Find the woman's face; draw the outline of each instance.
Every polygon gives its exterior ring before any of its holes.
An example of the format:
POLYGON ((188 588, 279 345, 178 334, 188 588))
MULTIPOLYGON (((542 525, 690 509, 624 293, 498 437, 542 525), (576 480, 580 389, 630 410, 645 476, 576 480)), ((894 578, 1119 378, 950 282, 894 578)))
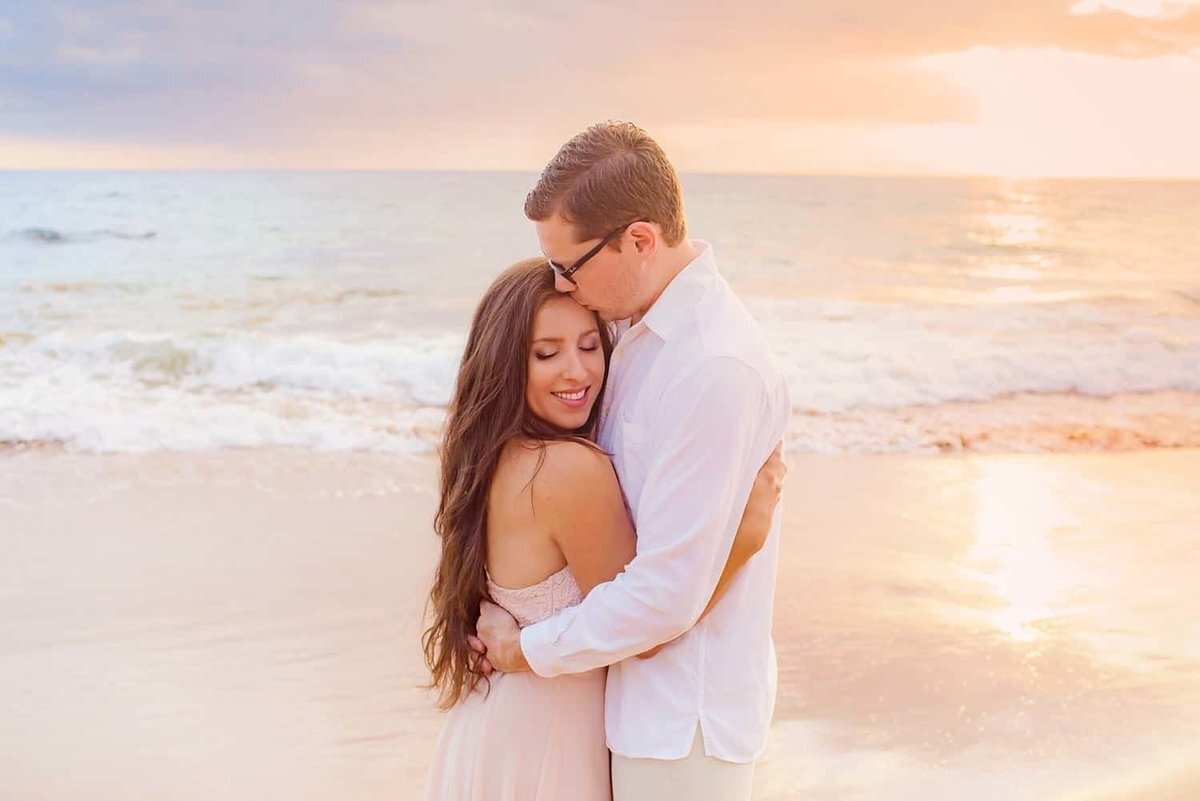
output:
POLYGON ((526 389, 526 402, 531 412, 539 418, 559 428, 573 430, 585 426, 603 382, 605 371, 604 356, 595 315, 566 296, 548 299, 537 311, 533 321, 526 389))

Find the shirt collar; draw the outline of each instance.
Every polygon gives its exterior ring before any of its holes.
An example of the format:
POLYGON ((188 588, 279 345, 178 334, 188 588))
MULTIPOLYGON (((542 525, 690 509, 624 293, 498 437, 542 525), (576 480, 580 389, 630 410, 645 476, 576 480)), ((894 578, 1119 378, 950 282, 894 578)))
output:
POLYGON ((715 260, 710 243, 692 239, 692 243, 699 251, 696 257, 678 273, 664 289, 651 307, 642 318, 639 324, 643 324, 666 342, 681 326, 691 318, 697 304, 705 293, 710 280, 717 275, 715 260))

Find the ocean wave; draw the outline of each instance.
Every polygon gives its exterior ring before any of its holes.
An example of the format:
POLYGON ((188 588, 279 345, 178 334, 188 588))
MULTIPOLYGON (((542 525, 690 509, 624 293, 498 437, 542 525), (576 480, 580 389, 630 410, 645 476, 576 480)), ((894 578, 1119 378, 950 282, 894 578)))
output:
MULTIPOLYGON (((88 453, 129 453, 277 447, 327 451, 359 451, 394 454, 433 454, 440 443, 445 419, 445 408, 331 402, 314 398, 200 396, 165 387, 133 394, 112 392, 112 388, 74 384, 68 393, 74 402, 48 395, 38 407, 17 408, 0 388, 0 453, 41 449, 88 453)), ((793 413, 787 435, 789 453, 894 454, 1077 452, 1106 452, 1158 448, 1200 448, 1200 393, 1165 392, 1101 399, 1075 395, 1021 395, 987 403, 954 403, 900 410, 863 410, 835 413, 793 413)))
POLYGON ((288 305, 311 306, 337 306, 355 304, 386 304, 409 297, 409 292, 398 288, 378 287, 350 288, 315 285, 292 286, 267 283, 267 288, 255 287, 254 291, 222 297, 192 289, 179 289, 125 281, 74 280, 60 281, 27 282, 16 286, 21 293, 61 295, 140 294, 149 291, 158 290, 185 308, 236 311, 268 308, 273 309, 288 305))
POLYGON ((1195 305, 1200 306, 1200 288, 1196 288, 1192 289, 1179 289, 1173 290, 1173 293, 1180 298, 1195 305))
POLYGON ((822 300, 759 300, 750 304, 767 333, 791 386, 794 411, 833 412, 864 408, 891 409, 954 402, 984 401, 1022 393, 1071 393, 1099 397, 1130 393, 1176 390, 1200 391, 1200 315, 1166 308, 1157 300, 1000 304, 969 307, 934 304, 871 304, 822 300))
POLYGON ((69 294, 73 295, 109 292, 116 292, 128 294, 134 294, 144 291, 144 285, 122 282, 71 281, 61 282, 26 283, 19 286, 20 291, 28 293, 69 294))
POLYGON ((51 228, 31 227, 14 232, 17 236, 23 239, 44 244, 64 244, 91 241, 99 239, 140 240, 147 240, 157 237, 157 231, 131 232, 112 229, 103 229, 79 232, 66 232, 51 228))
POLYGON ((789 448, 799 452, 826 453, 911 453, 982 452, 986 453, 1123 451, 1153 448, 1200 448, 1200 393, 1169 391, 1098 398, 1072 394, 1019 394, 982 402, 961 402, 897 409, 862 409, 830 413, 793 414, 788 433, 789 448))
MULTIPOLYGON (((974 449, 985 443, 1054 440, 1053 448, 1107 439, 1162 448, 1183 442, 1154 422, 1113 425, 1104 413, 1118 414, 1136 396, 1200 398, 1200 314, 1166 308, 1155 298, 966 307, 940 304, 878 304, 826 299, 750 300, 791 387, 793 420, 805 424, 811 450, 974 449), (1015 398, 1068 398, 1046 422, 1035 411, 1010 423, 989 427, 989 412, 1011 407, 1015 398), (971 408, 973 417, 942 425, 939 409, 971 408), (1098 415, 1081 423, 1070 416, 1072 407, 1093 402, 1098 415), (903 421, 927 420, 911 437, 903 421)), ((232 329, 199 334, 117 331, 32 333, 11 330, 0 335, 0 439, 21 441, 62 440, 87 448, 237 446, 257 444, 397 450, 433 438, 452 392, 465 336, 463 332, 419 333, 387 338, 257 332, 232 329)))
MULTIPOLYGON (((835 412, 863 408, 897 408, 953 402, 982 401, 1023 393, 1073 393, 1097 397, 1171 390, 1200 391, 1200 315, 1165 314, 1154 304, 1139 305, 1077 302, 971 307, 907 304, 903 306, 820 300, 757 301, 751 303, 790 383, 795 412, 835 412)), ((342 398, 397 401, 412 406, 440 406, 449 401, 465 335, 459 332, 367 339, 339 338, 314 334, 268 334, 239 329, 203 334, 53 331, 39 335, 9 331, 0 342, 0 368, 10 377, 80 373, 104 382, 146 386, 173 385, 190 392, 286 392, 342 398)))
POLYGON ((94 382, 80 376, 53 379, 31 381, 24 393, 0 387, 0 449, 20 450, 53 445, 73 452, 100 453, 219 450, 229 448, 284 447, 326 451, 367 451, 385 453, 429 452, 435 449, 445 412, 439 408, 413 408, 384 404, 345 406, 317 398, 277 397, 266 394, 238 397, 200 395, 165 386, 135 391, 94 382))
POLYGON ((46 243, 63 243, 68 239, 59 232, 51 229, 29 228, 17 233, 25 239, 46 243))
POLYGON ((394 401, 412 406, 441 405, 449 398, 464 340, 461 334, 449 334, 363 342, 343 341, 312 335, 270 337, 241 332, 187 335, 110 332, 79 334, 53 332, 24 340, 12 337, 12 347, 0 348, 0 365, 10 377, 81 376, 98 383, 133 388, 172 386, 187 392, 250 393, 276 391, 340 398, 394 401))

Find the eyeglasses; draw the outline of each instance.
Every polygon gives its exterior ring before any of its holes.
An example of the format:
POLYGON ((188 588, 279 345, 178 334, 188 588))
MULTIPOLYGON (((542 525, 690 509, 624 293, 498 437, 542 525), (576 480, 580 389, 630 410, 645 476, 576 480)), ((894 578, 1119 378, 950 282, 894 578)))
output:
POLYGON ((623 225, 615 229, 603 237, 599 243, 577 260, 568 268, 552 260, 546 259, 555 274, 562 277, 573 285, 577 285, 571 276, 576 272, 607 245, 613 237, 625 231, 628 227, 636 222, 648 222, 644 219, 639 219, 623 225))

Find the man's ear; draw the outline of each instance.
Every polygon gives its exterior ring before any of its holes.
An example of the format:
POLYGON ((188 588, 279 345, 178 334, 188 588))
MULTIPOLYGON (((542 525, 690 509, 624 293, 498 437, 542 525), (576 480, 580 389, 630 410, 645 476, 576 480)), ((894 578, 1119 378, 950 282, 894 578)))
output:
POLYGON ((645 257, 651 256, 656 250, 661 233, 653 223, 639 222, 630 227, 629 232, 638 255, 645 257))

